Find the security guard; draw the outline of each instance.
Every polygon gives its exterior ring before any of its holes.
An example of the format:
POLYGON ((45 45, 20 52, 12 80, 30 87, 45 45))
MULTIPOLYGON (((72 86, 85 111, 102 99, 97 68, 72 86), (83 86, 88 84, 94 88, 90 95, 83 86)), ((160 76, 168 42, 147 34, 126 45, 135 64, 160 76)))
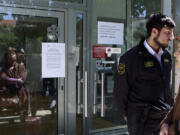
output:
POLYGON ((165 15, 159 13, 151 15, 149 19, 146 24, 147 32, 148 36, 140 41, 139 45, 131 49, 124 54, 120 59, 119 66, 116 75, 114 87, 114 92, 115 100, 122 115, 123 113, 127 120, 128 128, 130 135, 159 135, 160 123, 173 103, 173 100, 171 96, 170 87, 171 58, 171 57, 167 50, 165 49, 168 45, 170 41, 174 39, 173 29, 175 26, 175 22, 169 17, 165 15))

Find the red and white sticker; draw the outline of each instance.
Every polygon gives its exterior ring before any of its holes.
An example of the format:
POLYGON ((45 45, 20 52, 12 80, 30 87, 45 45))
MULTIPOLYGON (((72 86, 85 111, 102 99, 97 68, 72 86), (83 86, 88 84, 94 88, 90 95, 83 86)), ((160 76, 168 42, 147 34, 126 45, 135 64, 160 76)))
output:
POLYGON ((107 58, 106 49, 108 47, 99 45, 94 45, 93 48, 93 58, 107 58))
POLYGON ((108 56, 109 57, 113 54, 120 54, 121 52, 121 48, 113 48, 107 47, 106 49, 106 53, 108 56))

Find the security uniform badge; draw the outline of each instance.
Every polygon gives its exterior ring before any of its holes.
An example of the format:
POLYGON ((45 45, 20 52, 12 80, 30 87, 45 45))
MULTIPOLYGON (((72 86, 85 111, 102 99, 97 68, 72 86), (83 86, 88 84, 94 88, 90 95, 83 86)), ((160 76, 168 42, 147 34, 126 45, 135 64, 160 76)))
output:
POLYGON ((147 61, 143 63, 145 64, 143 65, 147 68, 155 66, 154 65, 153 61, 147 61))
POLYGON ((166 63, 169 63, 169 59, 164 59, 165 64, 166 63))
POLYGON ((118 69, 118 73, 119 75, 123 75, 125 72, 125 64, 124 63, 120 63, 118 69))

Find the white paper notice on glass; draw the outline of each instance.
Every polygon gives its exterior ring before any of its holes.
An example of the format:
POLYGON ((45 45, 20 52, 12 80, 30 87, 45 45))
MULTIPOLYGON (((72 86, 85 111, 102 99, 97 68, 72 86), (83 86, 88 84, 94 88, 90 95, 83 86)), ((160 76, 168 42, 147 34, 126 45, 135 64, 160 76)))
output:
POLYGON ((98 44, 110 44, 123 45, 124 37, 124 24, 122 23, 108 22, 98 21, 98 44))
POLYGON ((65 43, 42 43, 42 78, 50 78, 65 77, 65 43))

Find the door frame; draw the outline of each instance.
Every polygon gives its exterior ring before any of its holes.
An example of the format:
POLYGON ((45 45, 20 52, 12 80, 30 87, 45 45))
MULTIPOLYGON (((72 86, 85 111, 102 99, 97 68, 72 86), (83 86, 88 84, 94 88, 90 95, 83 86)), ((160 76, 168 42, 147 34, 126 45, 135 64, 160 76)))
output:
POLYGON ((66 34, 67 52, 67 65, 66 70, 67 68, 67 74, 65 86, 65 112, 66 116, 65 121, 65 134, 67 135, 71 135, 75 133, 76 133, 76 127, 77 129, 76 120, 77 109, 76 96, 76 70, 75 61, 72 62, 72 60, 76 54, 75 53, 74 49, 76 46, 76 15, 78 14, 82 14, 83 16, 83 34, 82 32, 83 38, 83 78, 81 81, 83 84, 83 120, 82 118, 83 135, 87 135, 87 127, 84 108, 85 98, 84 99, 85 79, 85 73, 88 69, 87 68, 87 64, 88 54, 87 56, 88 51, 87 46, 88 48, 87 39, 86 12, 81 10, 70 9, 69 8, 65 14, 65 24, 67 24, 65 27, 66 34))
MULTIPOLYGON (((91 79, 93 78, 92 73, 93 64, 92 63, 92 52, 91 39, 91 35, 92 29, 91 31, 92 21, 92 6, 93 2, 88 0, 87 1, 87 10, 69 9, 66 10, 65 15, 65 26, 65 39, 67 46, 67 56, 71 50, 69 47, 75 46, 76 42, 75 38, 76 32, 76 23, 75 19, 77 13, 81 13, 83 16, 83 79, 81 80, 83 84, 83 112, 82 125, 83 129, 82 131, 82 135, 89 135, 92 124, 93 113, 91 112, 92 110, 93 100, 93 96, 90 95, 94 92, 90 89, 93 87, 91 79), (85 86, 85 72, 87 72, 87 86, 85 86), (87 116, 85 116, 85 102, 87 102, 87 116), (85 99, 85 88, 87 88, 87 99, 85 99), (71 31, 74 30, 73 32, 71 31)), ((65 135, 71 135, 76 133, 76 126, 77 128, 76 121, 76 104, 77 106, 76 99, 76 89, 74 85, 75 89, 68 87, 72 80, 74 84, 76 80, 73 78, 71 78, 71 66, 67 63, 69 63, 68 56, 66 57, 67 65, 66 63, 67 74, 65 80, 65 135), (71 93, 74 93, 75 91, 75 95, 71 95, 71 93)))

